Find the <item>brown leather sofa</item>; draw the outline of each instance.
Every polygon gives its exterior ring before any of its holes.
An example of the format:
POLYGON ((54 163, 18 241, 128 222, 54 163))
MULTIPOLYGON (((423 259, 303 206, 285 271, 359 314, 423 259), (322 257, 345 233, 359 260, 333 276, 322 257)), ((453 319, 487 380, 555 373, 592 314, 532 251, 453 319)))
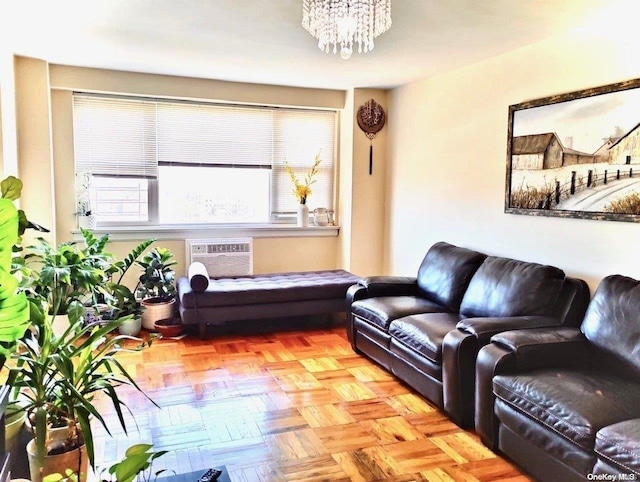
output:
POLYGON ((620 275, 612 275, 603 280, 596 291, 579 328, 545 329, 505 332, 493 337, 489 345, 480 350, 477 363, 476 429, 485 444, 504 453, 537 479, 553 481, 616 480, 637 480, 640 476, 640 282, 620 275))
POLYGON ((351 315, 347 320, 347 334, 354 350, 372 359, 404 381, 445 411, 459 426, 468 427, 474 424, 475 363, 478 350, 489 342, 491 336, 502 331, 520 328, 578 326, 589 299, 589 289, 583 281, 569 278, 559 268, 504 258, 488 256, 482 253, 440 242, 431 247, 421 264, 416 277, 364 277, 346 293, 351 315))

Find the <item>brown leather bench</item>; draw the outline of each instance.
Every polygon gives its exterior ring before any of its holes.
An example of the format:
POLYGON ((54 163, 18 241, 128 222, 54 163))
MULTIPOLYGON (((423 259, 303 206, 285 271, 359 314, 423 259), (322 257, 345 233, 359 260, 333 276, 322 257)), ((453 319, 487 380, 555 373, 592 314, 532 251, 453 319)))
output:
POLYGON ((183 325, 198 325, 201 337, 206 336, 207 326, 224 325, 232 322, 283 317, 337 313, 346 311, 346 293, 349 287, 356 283, 360 278, 344 270, 334 270, 264 274, 238 277, 210 278, 204 266, 200 263, 194 263, 190 266, 188 275, 179 279, 177 283, 179 310, 183 325))

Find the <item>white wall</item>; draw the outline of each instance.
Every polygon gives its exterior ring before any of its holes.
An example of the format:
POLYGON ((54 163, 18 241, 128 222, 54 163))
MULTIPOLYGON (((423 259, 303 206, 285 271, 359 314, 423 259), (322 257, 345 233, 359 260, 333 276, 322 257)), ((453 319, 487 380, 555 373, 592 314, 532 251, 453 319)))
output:
POLYGON ((599 26, 553 38, 532 46, 471 66, 395 89, 389 95, 390 113, 387 192, 388 212, 386 221, 385 272, 392 274, 414 274, 427 249, 436 241, 442 240, 493 254, 559 266, 570 275, 584 278, 593 289, 605 275, 617 273, 640 277, 640 225, 629 223, 504 214, 508 106, 524 101, 640 77, 640 38, 637 29, 621 16, 614 24, 603 18, 599 26))

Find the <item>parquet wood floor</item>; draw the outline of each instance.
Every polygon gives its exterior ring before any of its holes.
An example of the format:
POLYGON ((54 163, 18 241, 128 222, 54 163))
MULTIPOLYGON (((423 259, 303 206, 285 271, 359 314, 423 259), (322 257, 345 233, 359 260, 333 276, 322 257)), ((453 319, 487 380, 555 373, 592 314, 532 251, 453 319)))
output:
POLYGON ((137 426, 130 425, 129 435, 122 433, 114 413, 103 406, 113 437, 98 429, 96 453, 100 466, 107 466, 121 458, 129 444, 144 442, 169 451, 154 467, 173 469, 178 474, 226 464, 232 481, 497 481, 528 481, 516 468, 484 447, 474 433, 461 430, 428 402, 382 369, 352 351, 343 328, 245 336, 222 336, 203 341, 191 336, 179 341, 159 340, 142 352, 123 355, 119 358, 159 408, 128 387, 120 391, 134 415, 137 426))

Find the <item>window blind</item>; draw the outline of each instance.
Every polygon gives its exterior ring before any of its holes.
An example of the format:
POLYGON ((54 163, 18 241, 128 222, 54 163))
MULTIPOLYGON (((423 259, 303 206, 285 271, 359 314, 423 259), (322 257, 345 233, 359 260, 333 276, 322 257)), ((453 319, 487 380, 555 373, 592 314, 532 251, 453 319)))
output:
POLYGON ((229 105, 150 99, 131 99, 76 93, 74 97, 74 124, 76 172, 88 172, 95 175, 157 178, 159 165, 178 166, 257 168, 271 169, 270 208, 272 215, 295 212, 298 202, 293 194, 293 184, 284 167, 285 158, 292 167, 302 183, 319 152, 322 159, 308 202, 309 207, 333 207, 336 112, 330 111, 229 105))
POLYGON ((152 101, 108 98, 95 96, 74 95, 73 122, 76 173, 90 173, 95 176, 103 176, 153 178, 157 178, 157 148, 155 123, 156 111, 156 104, 152 101))
POLYGON ((315 156, 319 153, 322 160, 315 181, 311 186, 312 193, 307 202, 311 210, 317 207, 333 208, 335 152, 336 113, 327 111, 298 110, 300 111, 283 110, 275 112, 274 135, 274 157, 272 181, 272 213, 295 212, 298 204, 293 194, 293 184, 285 169, 284 160, 293 168, 299 181, 303 182, 315 160, 315 156))

